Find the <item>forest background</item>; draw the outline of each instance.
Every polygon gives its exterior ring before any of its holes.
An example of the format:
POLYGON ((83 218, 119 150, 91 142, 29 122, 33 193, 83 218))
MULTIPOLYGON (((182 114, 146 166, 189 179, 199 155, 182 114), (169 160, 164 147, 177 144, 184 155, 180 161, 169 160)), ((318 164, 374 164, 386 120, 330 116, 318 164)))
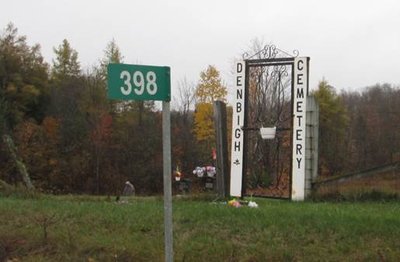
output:
MULTIPOLYGON (((26 36, 20 36, 14 24, 9 24, 0 34, 0 179, 14 185, 26 180, 24 173, 28 174, 32 186, 46 193, 119 194, 126 179, 133 182, 139 194, 158 194, 162 192, 162 155, 161 112, 157 105, 150 101, 136 101, 124 102, 112 101, 107 98, 106 73, 107 64, 124 62, 123 57, 114 39, 105 46, 104 55, 94 67, 83 70, 80 65, 78 53, 66 39, 54 49, 54 58, 50 64, 43 60, 39 44, 31 46, 27 43, 26 36)), ((373 83, 369 86, 355 91, 336 90, 323 78, 313 93, 320 104, 320 151, 319 172, 321 176, 333 176, 399 161, 400 154, 400 87, 387 83, 373 83)), ((184 79, 177 83, 177 92, 174 96, 174 107, 171 113, 172 149, 173 168, 178 167, 188 178, 195 167, 213 164, 212 151, 215 145, 212 111, 212 102, 216 100, 226 101, 227 88, 217 69, 211 65, 205 65, 205 70, 200 73, 197 84, 184 79)), ((228 108, 228 115, 233 111, 228 108)))

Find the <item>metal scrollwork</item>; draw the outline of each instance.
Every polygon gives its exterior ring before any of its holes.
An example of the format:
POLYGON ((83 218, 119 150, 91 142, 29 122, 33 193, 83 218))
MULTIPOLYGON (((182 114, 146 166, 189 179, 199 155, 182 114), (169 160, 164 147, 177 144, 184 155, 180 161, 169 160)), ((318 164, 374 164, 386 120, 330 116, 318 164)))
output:
POLYGON ((278 48, 274 45, 265 45, 262 49, 252 55, 251 55, 247 52, 243 53, 242 57, 244 60, 257 59, 264 59, 285 58, 291 58, 296 57, 300 54, 298 50, 294 50, 292 51, 293 55, 290 54, 278 48))

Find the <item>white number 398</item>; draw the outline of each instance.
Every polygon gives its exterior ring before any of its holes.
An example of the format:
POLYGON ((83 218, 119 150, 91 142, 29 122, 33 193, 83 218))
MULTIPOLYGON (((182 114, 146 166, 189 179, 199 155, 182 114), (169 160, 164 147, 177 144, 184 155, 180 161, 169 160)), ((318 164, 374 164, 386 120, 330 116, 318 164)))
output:
POLYGON ((132 91, 132 83, 134 87, 134 91, 136 95, 141 95, 143 94, 145 90, 150 95, 155 95, 157 92, 158 88, 156 82, 156 74, 152 71, 147 72, 146 77, 145 79, 144 76, 142 72, 140 71, 136 71, 132 73, 132 76, 127 70, 126 72, 125 70, 121 72, 120 77, 124 82, 124 86, 120 87, 120 89, 123 95, 130 95, 132 91))

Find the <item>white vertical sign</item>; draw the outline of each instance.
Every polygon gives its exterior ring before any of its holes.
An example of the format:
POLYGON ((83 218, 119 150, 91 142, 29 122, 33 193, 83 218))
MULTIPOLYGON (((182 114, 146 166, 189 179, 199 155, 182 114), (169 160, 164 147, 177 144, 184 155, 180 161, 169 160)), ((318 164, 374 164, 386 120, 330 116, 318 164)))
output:
POLYGON ((245 116, 244 112, 245 100, 245 61, 237 61, 235 65, 234 91, 235 101, 234 99, 232 122, 232 134, 231 157, 231 167, 230 190, 230 195, 233 196, 240 197, 242 192, 243 152, 244 134, 242 128, 244 125, 244 120, 245 116))
POLYGON ((305 160, 306 162, 305 154, 306 146, 305 148, 306 132, 306 100, 308 89, 308 57, 297 57, 294 61, 294 80, 293 101, 293 131, 292 138, 293 136, 292 147, 292 189, 291 196, 292 200, 297 200, 302 201, 305 197, 305 160))

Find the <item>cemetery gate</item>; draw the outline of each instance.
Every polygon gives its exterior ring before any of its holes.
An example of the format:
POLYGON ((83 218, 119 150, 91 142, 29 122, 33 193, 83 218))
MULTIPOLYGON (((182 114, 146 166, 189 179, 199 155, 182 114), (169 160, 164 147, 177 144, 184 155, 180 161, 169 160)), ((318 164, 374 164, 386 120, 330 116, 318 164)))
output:
POLYGON ((312 179, 316 177, 318 154, 318 108, 313 98, 308 95, 309 57, 298 57, 298 51, 292 56, 270 44, 252 56, 245 55, 242 60, 235 63, 235 101, 233 106, 232 127, 231 162, 231 174, 230 195, 235 196, 249 195, 297 200, 304 200, 310 189, 312 179))

